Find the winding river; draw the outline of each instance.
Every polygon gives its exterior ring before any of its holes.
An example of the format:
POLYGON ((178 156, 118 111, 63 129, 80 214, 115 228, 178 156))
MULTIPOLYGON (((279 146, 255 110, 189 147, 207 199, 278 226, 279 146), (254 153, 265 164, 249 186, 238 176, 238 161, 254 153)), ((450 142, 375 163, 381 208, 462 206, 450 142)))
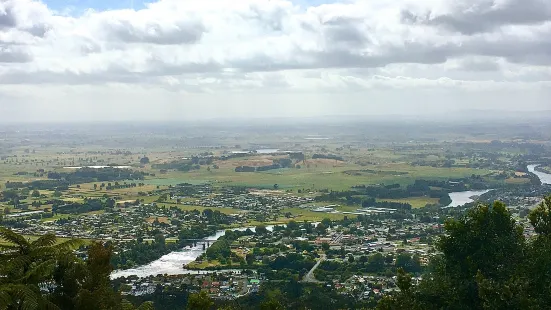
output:
POLYGON ((551 174, 540 172, 535 169, 540 165, 528 165, 527 167, 528 171, 536 175, 541 180, 542 184, 551 184, 551 174))
MULTIPOLYGON (((190 274, 209 273, 209 271, 200 271, 183 269, 183 265, 193 262, 206 251, 202 247, 207 242, 197 242, 196 247, 182 249, 178 251, 172 252, 146 265, 131 269, 114 271, 111 275, 112 280, 113 279, 135 275, 139 277, 146 277, 161 274, 175 275, 186 274, 190 274)), ((457 207, 474 201, 475 198, 492 190, 488 190, 456 192, 449 193, 452 202, 446 207, 457 207)), ((537 175, 543 184, 551 184, 551 174, 540 172, 535 170, 538 165, 527 165, 528 171, 537 175)), ((204 240, 216 240, 225 234, 225 230, 217 231, 214 235, 205 238, 204 240)), ((243 231, 248 228, 247 227, 243 228, 233 229, 243 231)), ((272 230, 274 226, 267 226, 267 230, 272 230)), ((311 223, 315 225, 316 223, 311 223)))
MULTIPOLYGON (((475 198, 492 190, 482 190, 480 191, 475 191, 455 192, 449 193, 450 197, 453 201, 446 207, 456 207, 475 201, 471 198, 475 198)), ((535 165, 528 165, 527 167, 528 171, 535 174, 541 180, 542 184, 551 184, 551 174, 540 172, 535 169, 539 166, 534 164, 535 165)))
POLYGON ((448 208, 461 206, 465 204, 473 202, 475 198, 492 190, 490 189, 488 190, 471 191, 455 192, 449 193, 450 199, 451 197, 452 202, 447 206, 448 208))
MULTIPOLYGON (((197 245, 191 248, 187 247, 178 251, 172 252, 146 265, 143 265, 136 268, 124 270, 116 270, 111 275, 111 279, 136 275, 141 278, 163 274, 172 275, 210 273, 215 271, 201 271, 184 269, 183 266, 194 261, 205 252, 203 245, 207 246, 207 241, 197 242, 197 245)), ((225 235, 225 230, 220 230, 213 235, 203 239, 206 240, 211 240, 208 245, 212 245, 212 240, 216 240, 225 235)), ((243 228, 232 229, 234 230, 239 231, 245 231, 248 227, 243 228)), ((266 226, 267 230, 272 230, 275 226, 266 226)))

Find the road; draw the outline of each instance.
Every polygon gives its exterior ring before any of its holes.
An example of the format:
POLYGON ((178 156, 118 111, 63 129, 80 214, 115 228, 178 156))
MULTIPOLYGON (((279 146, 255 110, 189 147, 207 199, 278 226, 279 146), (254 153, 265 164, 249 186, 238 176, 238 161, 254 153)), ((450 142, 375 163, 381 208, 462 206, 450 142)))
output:
POLYGON ((341 233, 337 235, 331 240, 330 244, 337 244, 341 242, 343 238, 343 233, 341 233))
POLYGON ((302 282, 311 283, 321 283, 321 281, 316 280, 314 274, 314 272, 319 266, 326 258, 326 254, 322 254, 320 258, 310 271, 305 275, 302 281, 302 282))

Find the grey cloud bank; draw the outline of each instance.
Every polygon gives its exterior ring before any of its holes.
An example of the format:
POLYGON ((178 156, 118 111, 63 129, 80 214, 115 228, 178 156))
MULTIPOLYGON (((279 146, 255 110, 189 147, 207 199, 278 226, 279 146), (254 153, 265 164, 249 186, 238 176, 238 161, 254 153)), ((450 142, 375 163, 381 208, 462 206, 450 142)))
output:
POLYGON ((108 116, 93 109, 116 110, 120 119, 149 118, 187 119, 195 113, 207 113, 212 116, 242 115, 245 110, 261 115, 316 115, 360 113, 367 114, 451 111, 481 107, 505 109, 547 110, 550 106, 551 62, 551 3, 543 0, 512 0, 416 1, 356 0, 305 7, 287 0, 243 0, 230 2, 221 0, 162 0, 147 4, 143 10, 88 11, 78 16, 61 15, 40 2, 31 0, 0 0, 0 95, 1 119, 22 118, 33 119, 58 119, 72 110, 75 119, 101 119, 108 116), (291 110, 283 111, 271 105, 284 107, 291 110), (150 111, 162 107, 168 112, 150 111))

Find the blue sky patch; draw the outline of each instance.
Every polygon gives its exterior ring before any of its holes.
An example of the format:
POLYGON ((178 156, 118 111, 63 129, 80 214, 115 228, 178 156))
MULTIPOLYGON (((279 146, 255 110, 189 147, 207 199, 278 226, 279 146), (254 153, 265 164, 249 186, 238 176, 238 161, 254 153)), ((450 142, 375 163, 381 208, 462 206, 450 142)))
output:
POLYGON ((145 7, 145 3, 152 2, 155 1, 133 0, 43 0, 44 3, 50 8, 57 11, 64 11, 68 9, 72 11, 80 12, 89 9, 93 9, 99 11, 119 9, 124 9, 131 8, 132 6, 136 9, 141 9, 145 7))
MULTIPOLYGON (((50 8, 56 11, 66 12, 68 10, 77 14, 88 9, 93 9, 99 11, 134 8, 136 10, 145 8, 145 3, 157 2, 154 0, 41 0, 50 8)), ((334 0, 294 0, 293 2, 301 6, 301 7, 316 6, 322 4, 338 2, 334 0)), ((203 0, 195 0, 198 1, 205 1, 203 0)))

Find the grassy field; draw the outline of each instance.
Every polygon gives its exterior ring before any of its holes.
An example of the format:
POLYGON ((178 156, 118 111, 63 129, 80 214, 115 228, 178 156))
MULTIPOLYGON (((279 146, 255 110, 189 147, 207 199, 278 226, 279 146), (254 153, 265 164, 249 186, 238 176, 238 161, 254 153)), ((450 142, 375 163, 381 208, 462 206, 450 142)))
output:
MULTIPOLYGON (((145 186, 124 189, 106 190, 93 189, 94 184, 98 185, 103 182, 86 183, 72 186, 64 193, 62 200, 69 202, 82 202, 84 197, 97 198, 105 196, 115 198, 118 203, 139 199, 147 203, 157 202, 158 196, 142 194, 159 189, 165 189, 169 186, 182 183, 201 184, 207 183, 216 186, 241 186, 255 188, 273 189, 276 183, 281 190, 291 190, 294 195, 304 195, 309 192, 323 189, 336 190, 347 190, 356 185, 393 184, 408 185, 419 179, 438 179, 459 178, 473 175, 487 175, 493 171, 482 169, 460 168, 439 168, 428 166, 412 166, 406 162, 418 157, 428 161, 436 161, 444 159, 444 150, 440 144, 436 143, 421 147, 417 146, 362 148, 329 152, 346 157, 346 161, 339 161, 324 159, 310 159, 313 152, 319 152, 323 147, 333 150, 341 145, 335 141, 311 142, 298 141, 308 153, 306 162, 300 162, 301 169, 289 168, 249 173, 235 173, 235 167, 242 165, 258 166, 271 164, 273 159, 285 156, 260 155, 213 162, 220 168, 207 170, 205 166, 191 172, 169 171, 162 175, 158 169, 152 169, 152 164, 172 161, 205 151, 204 149, 131 151, 138 152, 130 155, 112 153, 86 154, 89 150, 102 151, 100 146, 91 146, 84 149, 59 147, 40 149, 35 153, 28 154, 20 150, 16 151, 18 163, 12 160, 0 162, 0 185, 8 181, 18 181, 27 182, 41 178, 31 175, 39 169, 69 172, 64 166, 86 166, 87 160, 92 159, 98 164, 109 164, 130 165, 135 169, 156 175, 146 177, 145 186), (138 167, 140 154, 147 154, 152 163, 142 168, 138 167), (32 173, 27 175, 15 175, 23 171, 32 173), (301 194, 297 190, 304 190, 301 194)), ((334 219, 341 219, 345 216, 341 214, 324 214, 296 208, 288 210, 299 220, 318 221, 326 217, 334 219)), ((423 197, 387 201, 410 203, 415 208, 420 208, 428 204, 434 204, 438 200, 423 197)), ((201 212, 207 208, 199 206, 177 205, 181 210, 197 210, 201 212)), ((208 208, 218 210, 226 214, 235 214, 243 211, 229 208, 208 208)), ((527 181, 523 179, 510 179, 505 182, 519 184, 527 181)), ((340 211, 352 212, 356 210, 356 206, 339 208, 340 211)), ((53 191, 41 191, 48 198, 53 198, 53 191)), ((468 159, 456 159, 457 164, 468 164, 468 159)), ((54 220, 66 216, 60 215, 47 220, 54 220)), ((22 202, 30 203, 34 199, 28 199, 22 202)), ((286 222, 288 219, 283 218, 276 221, 286 222)), ((221 150, 213 153, 220 154, 221 150)))
POLYGON ((437 204, 439 200, 439 199, 435 198, 425 197, 410 197, 412 198, 394 199, 378 199, 378 201, 385 201, 403 203, 407 203, 411 204, 413 208, 422 208, 426 206, 428 204, 437 204))
POLYGON ((526 178, 509 178, 505 180, 505 183, 510 184, 526 184, 530 182, 530 179, 526 178))
POLYGON ((287 222, 291 220, 298 221, 303 221, 314 222, 323 220, 324 218, 328 218, 332 220, 342 220, 346 216, 350 218, 356 216, 352 215, 339 214, 325 213, 315 212, 308 210, 297 208, 289 208, 284 211, 289 212, 296 217, 292 219, 278 219, 282 221, 287 222))
POLYGON ((320 165, 299 169, 291 168, 272 170, 263 172, 237 173, 230 167, 223 167, 209 171, 205 169, 189 172, 181 172, 173 171, 163 175, 158 175, 153 179, 145 180, 146 184, 167 186, 186 182, 192 184, 209 183, 215 185, 243 186, 247 187, 272 188, 277 183, 280 189, 322 189, 345 190, 355 185, 366 184, 392 184, 397 183, 403 185, 411 184, 417 179, 436 179, 459 178, 469 176, 473 174, 484 175, 492 172, 488 170, 465 168, 435 168, 427 166, 413 166, 403 163, 392 163, 382 165, 364 166, 349 164, 337 166, 329 165, 320 165), (360 171, 359 175, 350 174, 350 171, 360 171), (367 170, 376 172, 362 173, 367 170))
POLYGON ((218 267, 222 265, 218 260, 211 260, 210 262, 205 260, 204 261, 198 262, 195 261, 190 263, 187 265, 186 266, 187 268, 197 270, 202 270, 208 268, 218 267))
MULTIPOLYGON (((308 160, 301 164, 301 169, 293 168, 278 169, 262 172, 238 173, 233 170, 240 165, 265 165, 271 162, 272 156, 256 156, 215 162, 220 168, 207 170, 204 166, 199 170, 189 172, 169 171, 165 174, 161 174, 149 165, 140 170, 156 174, 143 181, 146 185, 132 188, 109 190, 94 188, 94 184, 100 185, 102 182, 85 183, 71 186, 61 199, 68 202, 82 202, 84 197, 91 198, 98 198, 106 196, 115 198, 118 203, 139 199, 147 203, 157 202, 158 196, 150 196, 143 194, 158 189, 165 189, 169 186, 182 183, 201 184, 207 183, 216 186, 241 186, 255 188, 273 189, 276 183, 280 190, 291 190, 296 195, 303 195, 308 192, 322 189, 339 190, 347 190, 356 185, 385 184, 395 184, 408 185, 419 179, 443 179, 463 177, 473 175, 485 175, 492 172, 488 170, 461 168, 436 168, 428 166, 413 166, 403 162, 391 162, 403 159, 405 155, 386 149, 371 151, 363 150, 349 153, 358 158, 355 162, 360 162, 364 159, 372 160, 376 158, 381 163, 368 165, 330 160, 308 160)), ((28 164, 15 165, 2 163, 2 167, 10 168, 0 172, 0 183, 7 180, 30 181, 37 178, 31 176, 12 176, 17 171, 36 172, 36 165, 28 164)), ((299 221, 318 221, 326 217, 337 220, 345 217, 341 214, 325 214, 296 208, 288 210, 299 221)), ((428 204, 435 204, 437 200, 424 197, 417 197, 390 201, 410 203, 414 208, 421 208, 428 204)), ((159 161, 169 161, 168 156, 182 156, 163 152, 152 157, 159 161)), ((201 212, 208 208, 199 206, 177 205, 182 210, 197 210, 201 212)), ((229 208, 211 208, 226 214, 235 214, 243 211, 229 208)), ((113 156, 104 158, 121 164, 128 163, 129 158, 122 156, 115 160, 113 156)), ((39 191, 48 198, 53 198, 53 191, 39 191)), ((356 211, 355 207, 343 207, 341 211, 350 212, 356 211)), ((65 215, 60 215, 43 221, 55 220, 68 217, 65 215)), ((511 179, 506 182, 523 183, 524 179, 511 179)), ((35 200, 30 198, 22 202, 30 203, 35 200)), ((59 166, 54 170, 67 171, 59 166)), ((286 217, 276 221, 287 222, 286 217)), ((43 156, 45 161, 49 157, 43 156)))
POLYGON ((545 172, 551 174, 551 165, 542 165, 544 166, 540 166, 539 168, 545 171, 547 171, 545 172))

